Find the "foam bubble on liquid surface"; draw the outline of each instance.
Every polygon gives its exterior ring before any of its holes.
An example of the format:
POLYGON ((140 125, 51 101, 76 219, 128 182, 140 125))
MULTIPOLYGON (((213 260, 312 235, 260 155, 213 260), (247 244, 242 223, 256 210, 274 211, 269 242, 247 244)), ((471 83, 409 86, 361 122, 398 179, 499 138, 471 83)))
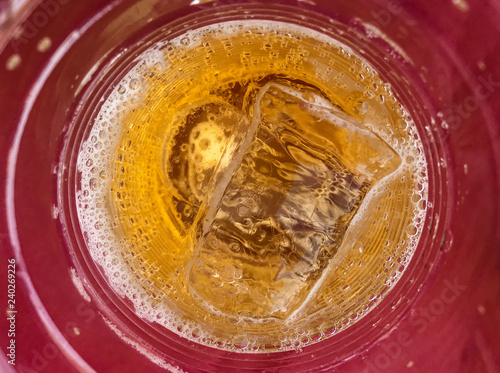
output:
MULTIPOLYGON (((121 296, 131 301, 138 316, 161 325, 188 339, 220 348, 254 352, 258 350, 250 338, 237 337, 235 341, 218 344, 194 322, 184 321, 171 309, 157 302, 150 302, 149 295, 139 283, 134 281, 131 272, 120 253, 120 249, 125 243, 116 224, 110 193, 115 154, 124 129, 120 125, 131 111, 140 105, 150 88, 143 75, 153 69, 161 69, 168 65, 161 50, 170 44, 178 48, 191 49, 207 34, 214 33, 221 37, 228 37, 241 32, 239 22, 228 22, 191 31, 169 42, 161 43, 147 51, 136 60, 136 64, 114 88, 103 104, 87 138, 82 144, 77 162, 77 168, 80 175, 80 183, 77 193, 77 208, 79 220, 92 258, 100 265, 112 288, 121 296)), ((401 158, 400 170, 414 170, 423 189, 414 192, 416 209, 406 243, 406 252, 397 265, 407 265, 417 245, 426 211, 427 189, 426 164, 420 140, 413 124, 407 120, 408 143, 404 144, 398 143, 387 133, 377 127, 369 129, 394 149, 401 158)), ((220 128, 208 122, 199 123, 199 132, 205 136, 190 138, 192 157, 201 156, 208 165, 219 166, 216 159, 224 149, 224 137, 220 128)), ((276 30, 297 35, 307 35, 333 45, 340 45, 336 41, 316 32, 300 27, 278 22, 258 21, 245 21, 246 25, 266 31, 276 30)), ((364 197, 350 223, 355 226, 365 215, 372 199, 388 191, 383 187, 390 181, 385 179, 379 181, 364 197)), ((287 343, 283 342, 283 349, 296 348, 308 344, 299 333, 290 335, 287 343)), ((201 198, 204 193, 203 186, 190 175, 190 187, 201 198)), ((311 290, 307 298, 311 299, 320 288, 328 272, 328 267, 324 274, 311 290)), ((397 282, 403 272, 397 272, 395 276, 387 280, 388 288, 397 282)), ((211 312, 223 316, 219 309, 208 304, 211 312)), ((390 178, 401 177, 402 172, 395 172, 390 178)), ((387 266, 395 264, 389 259, 387 266)), ((238 322, 246 319, 242 315, 238 322)), ((343 46, 346 51, 353 53, 349 49, 343 46)))

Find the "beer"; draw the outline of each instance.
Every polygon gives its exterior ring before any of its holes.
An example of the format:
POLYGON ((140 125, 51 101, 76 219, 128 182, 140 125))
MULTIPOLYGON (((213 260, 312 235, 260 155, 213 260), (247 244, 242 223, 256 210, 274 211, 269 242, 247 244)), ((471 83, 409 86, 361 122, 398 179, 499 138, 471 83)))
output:
POLYGON ((105 100, 79 153, 78 166, 82 181, 77 193, 79 218, 91 255, 102 268, 113 290, 131 301, 138 316, 192 340, 222 349, 257 352, 298 348, 342 330, 366 314, 398 280, 417 245, 426 206, 427 182, 422 145, 412 122, 387 85, 368 63, 332 38, 299 26, 273 21, 232 21, 191 31, 146 50, 105 100))

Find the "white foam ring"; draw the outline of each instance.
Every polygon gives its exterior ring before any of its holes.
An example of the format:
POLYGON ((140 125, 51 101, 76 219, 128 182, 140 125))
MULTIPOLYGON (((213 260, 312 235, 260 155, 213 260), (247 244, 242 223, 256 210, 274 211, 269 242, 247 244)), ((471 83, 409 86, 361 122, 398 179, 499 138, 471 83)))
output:
MULTIPOLYGON (((82 142, 77 161, 77 169, 81 176, 81 183, 76 194, 78 216, 82 230, 86 238, 87 247, 94 261, 100 265, 116 293, 132 302, 138 316, 148 321, 157 323, 188 339, 221 348, 213 340, 193 323, 183 323, 180 332, 176 314, 165 306, 154 306, 147 303, 148 295, 140 285, 129 278, 126 264, 119 252, 122 242, 113 234, 112 219, 106 206, 111 186, 111 175, 109 175, 122 131, 120 124, 128 113, 140 104, 148 90, 147 84, 143 77, 144 73, 155 66, 165 67, 167 62, 161 49, 169 43, 177 47, 188 49, 193 48, 204 34, 216 33, 221 37, 229 37, 240 32, 239 22, 227 22, 190 31, 168 42, 159 43, 142 54, 135 61, 135 65, 126 75, 105 100, 93 124, 88 138, 82 142), (108 176, 104 178, 99 177, 101 171, 107 172, 108 176), (194 330, 198 330, 197 336, 192 335, 194 330)), ((412 123, 408 122, 408 132, 411 143, 402 145, 393 143, 388 135, 374 128, 375 132, 401 155, 411 155, 414 160, 410 163, 406 162, 407 157, 402 157, 401 169, 406 168, 416 170, 415 174, 426 175, 426 163, 420 139, 412 123)), ((281 22, 260 21, 245 21, 246 25, 260 29, 265 32, 280 30, 287 33, 306 35, 320 40, 331 45, 336 45, 352 54, 349 48, 323 34, 302 27, 281 22)), ((423 221, 426 213, 425 209, 419 211, 412 219, 418 233, 408 237, 406 256, 402 262, 403 266, 408 263, 417 245, 422 228, 417 222, 423 221)), ((386 190, 387 179, 377 184, 365 199, 354 219, 362 215, 372 197, 386 190)), ((149 357, 149 353, 122 334, 108 321, 108 325, 128 343, 132 345, 141 353, 149 357)), ((251 352, 256 351, 251 341, 245 341, 249 344, 237 350, 251 352)), ((292 341, 292 348, 298 348, 303 345, 301 336, 297 335, 296 339, 292 341)), ((387 281, 387 285, 392 286, 400 277, 403 272, 396 272, 396 276, 387 281)), ((76 273, 72 272, 75 284, 79 290, 84 288, 77 279, 76 273)), ((157 364, 179 372, 169 365, 150 357, 157 364)), ((421 200, 427 200, 427 188, 420 191, 421 200)), ((427 176, 421 176, 419 181, 427 186, 427 176)), ((82 295, 86 300, 88 295, 82 290, 82 295)))

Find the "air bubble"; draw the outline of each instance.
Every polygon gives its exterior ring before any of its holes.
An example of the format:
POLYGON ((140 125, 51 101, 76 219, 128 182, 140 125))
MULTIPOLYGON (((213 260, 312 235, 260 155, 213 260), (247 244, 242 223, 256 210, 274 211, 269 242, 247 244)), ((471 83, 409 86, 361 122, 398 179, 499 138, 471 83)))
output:
POLYGON ((19 54, 12 54, 7 60, 6 65, 6 69, 9 71, 15 70, 21 63, 21 58, 19 54))
POLYGON ((418 230, 414 225, 409 225, 406 229, 406 231, 409 236, 413 236, 417 234, 418 230))
POLYGON ((99 189, 100 185, 100 183, 98 179, 96 178, 91 178, 89 184, 90 189, 93 191, 97 191, 99 189))
POLYGON ((358 101, 355 107, 354 108, 355 113, 358 115, 363 115, 367 113, 368 109, 368 107, 366 103, 362 101, 358 101))
POLYGON ((37 45, 37 50, 42 53, 45 52, 51 47, 52 43, 51 39, 48 37, 46 36, 41 39, 40 40, 37 45))
POLYGON ((131 79, 129 84, 129 88, 133 90, 137 90, 140 86, 140 83, 138 79, 136 78, 132 78, 134 79, 131 79))

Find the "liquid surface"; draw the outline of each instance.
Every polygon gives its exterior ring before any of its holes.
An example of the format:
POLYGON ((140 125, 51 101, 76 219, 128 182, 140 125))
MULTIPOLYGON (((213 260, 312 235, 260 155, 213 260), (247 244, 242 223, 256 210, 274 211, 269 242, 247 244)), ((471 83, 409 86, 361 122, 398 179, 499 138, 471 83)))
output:
POLYGON ((77 194, 79 220, 93 259, 101 266, 115 292, 131 300, 138 315, 192 340, 219 348, 254 352, 298 348, 343 330, 368 312, 398 280, 412 255, 420 235, 427 194, 425 161, 417 133, 390 89, 364 61, 330 38, 291 24, 265 21, 229 22, 192 31, 166 43, 160 43, 143 54, 102 105, 87 140, 81 146, 78 162, 81 184, 77 194))

